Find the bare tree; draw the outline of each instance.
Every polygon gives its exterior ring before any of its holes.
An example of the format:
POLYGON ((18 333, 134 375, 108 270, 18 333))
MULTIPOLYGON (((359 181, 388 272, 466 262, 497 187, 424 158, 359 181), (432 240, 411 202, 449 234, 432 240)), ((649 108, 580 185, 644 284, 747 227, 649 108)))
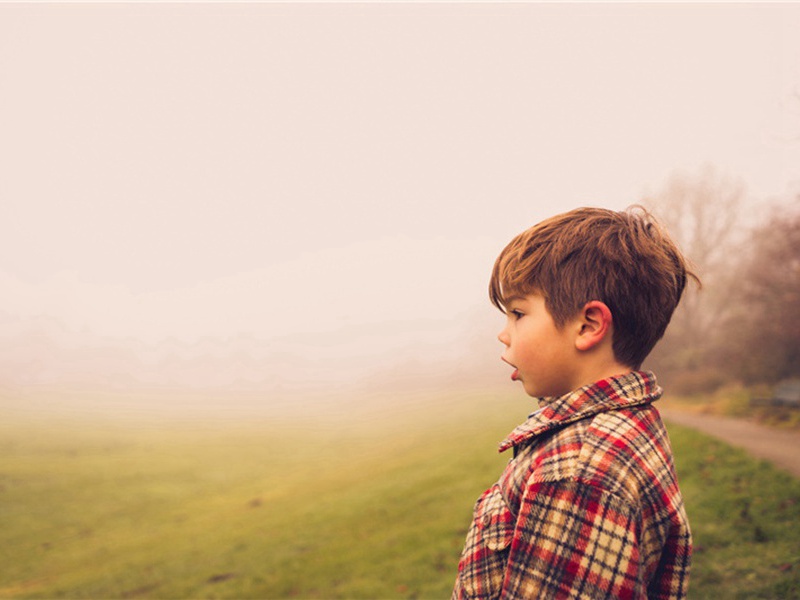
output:
POLYGON ((754 229, 751 235, 746 256, 736 274, 738 286, 737 294, 730 299, 736 309, 729 316, 724 328, 728 343, 720 344, 719 353, 730 368, 736 371, 742 379, 749 383, 773 383, 783 378, 800 377, 800 322, 797 318, 797 311, 800 306, 800 195, 788 203, 774 208, 771 217, 762 225, 754 229))
POLYGON ((711 166, 706 166, 698 174, 674 173, 662 191, 647 199, 645 203, 669 230, 673 238, 697 268, 702 278, 713 276, 728 259, 731 246, 734 242, 739 216, 739 211, 746 190, 742 180, 728 177, 711 166))
POLYGON ((688 287, 663 340, 654 352, 651 361, 670 379, 680 374, 687 387, 708 388, 721 384, 725 375, 711 368, 710 354, 715 344, 715 335, 728 310, 726 300, 734 284, 732 267, 736 245, 742 238, 742 230, 739 223, 740 208, 745 196, 745 187, 741 179, 728 177, 711 166, 706 166, 696 174, 676 173, 669 179, 662 190, 643 201, 668 230, 703 283, 702 291, 692 285, 688 287))

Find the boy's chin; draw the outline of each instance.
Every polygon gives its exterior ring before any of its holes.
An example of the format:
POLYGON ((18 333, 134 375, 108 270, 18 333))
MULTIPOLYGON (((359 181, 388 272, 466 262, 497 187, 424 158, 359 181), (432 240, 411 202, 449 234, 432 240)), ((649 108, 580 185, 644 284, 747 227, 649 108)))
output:
POLYGON ((553 389, 535 385, 536 384, 526 384, 526 382, 522 381, 524 391, 529 396, 533 398, 553 398, 562 396, 570 391, 569 390, 565 391, 558 389, 553 389))
POLYGON ((524 381, 522 382, 523 388, 527 396, 534 398, 538 398, 546 396, 546 394, 542 394, 540 389, 533 385, 527 385, 524 381))

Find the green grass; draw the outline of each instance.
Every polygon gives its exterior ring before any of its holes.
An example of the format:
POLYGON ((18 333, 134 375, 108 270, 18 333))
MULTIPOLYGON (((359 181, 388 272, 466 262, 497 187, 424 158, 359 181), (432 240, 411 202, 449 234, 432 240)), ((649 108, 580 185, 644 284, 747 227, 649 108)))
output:
POLYGON ((745 452, 688 429, 669 425, 681 487, 692 527, 695 547, 689 598, 726 599, 762 598, 767 599, 800 598, 800 481, 762 461, 749 457, 745 452))
MULTIPOLYGON (((508 457, 495 453, 496 445, 527 410, 524 398, 473 397, 469 398, 430 398, 434 411, 421 401, 414 411, 358 413, 358 422, 321 418, 279 425, 265 420, 235 421, 153 422, 101 418, 11 417, 0 426, 0 598, 447 598, 475 498, 498 477, 508 457)), ((678 469, 697 545, 690 598, 800 598, 800 482, 698 433, 671 427, 678 469)))

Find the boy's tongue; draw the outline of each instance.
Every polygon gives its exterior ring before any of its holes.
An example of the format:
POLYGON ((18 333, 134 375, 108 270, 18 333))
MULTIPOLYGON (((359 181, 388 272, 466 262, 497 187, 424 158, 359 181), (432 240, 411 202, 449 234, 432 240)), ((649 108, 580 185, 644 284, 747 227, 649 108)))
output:
POLYGON ((514 369, 513 374, 512 372, 511 378, 513 381, 517 381, 519 378, 519 371, 518 369, 514 369))

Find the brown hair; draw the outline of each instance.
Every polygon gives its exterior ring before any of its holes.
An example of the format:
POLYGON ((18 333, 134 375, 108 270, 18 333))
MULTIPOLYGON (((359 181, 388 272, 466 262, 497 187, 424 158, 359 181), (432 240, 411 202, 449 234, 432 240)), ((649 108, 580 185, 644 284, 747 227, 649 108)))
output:
POLYGON ((606 304, 612 313, 614 331, 613 350, 618 362, 637 369, 663 334, 682 295, 688 277, 700 281, 687 267, 687 262, 666 232, 645 208, 636 206, 620 212, 596 208, 580 208, 547 219, 518 235, 505 247, 494 264, 489 287, 490 299, 505 314, 506 298, 538 292, 544 296, 546 306, 558 328, 578 314, 587 301, 598 300, 606 304))

